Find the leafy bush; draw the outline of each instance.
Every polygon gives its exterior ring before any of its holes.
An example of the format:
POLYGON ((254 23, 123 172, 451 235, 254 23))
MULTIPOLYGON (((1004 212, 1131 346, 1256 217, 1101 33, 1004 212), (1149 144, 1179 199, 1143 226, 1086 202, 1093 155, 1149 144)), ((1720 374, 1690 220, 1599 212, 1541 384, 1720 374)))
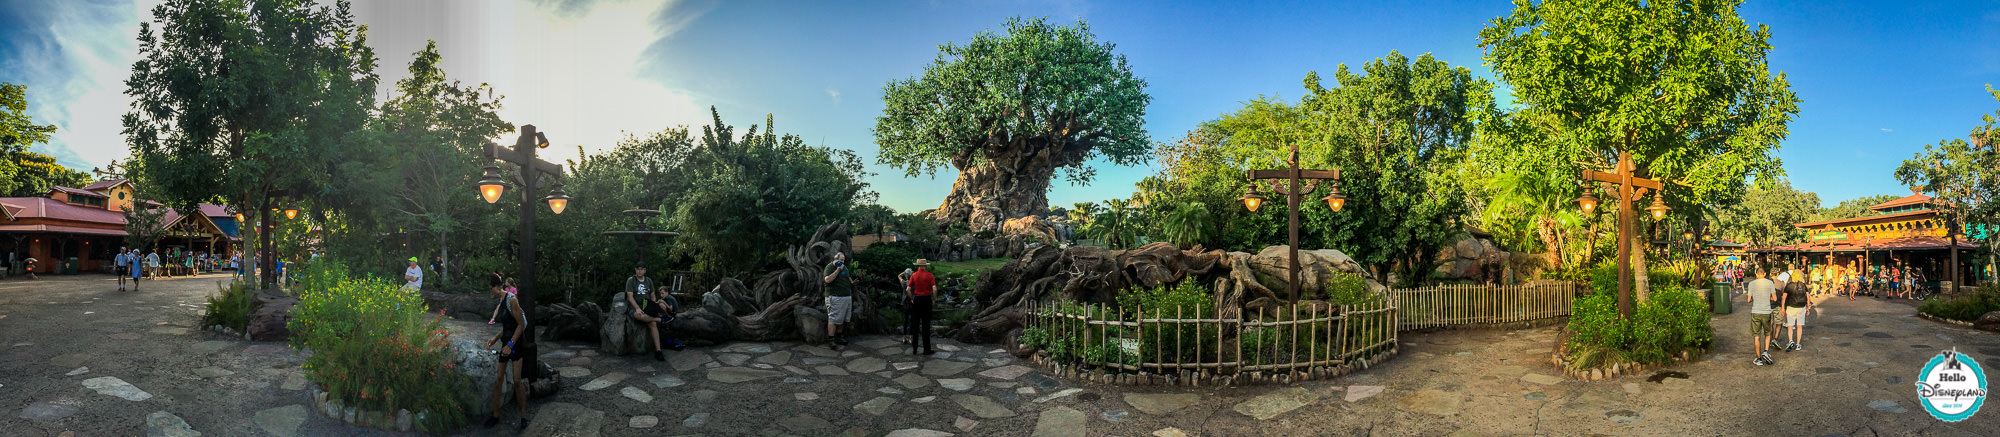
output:
MULTIPOLYGON (((1189 279, 1174 285, 1147 289, 1134 289, 1125 291, 1118 296, 1119 307, 1124 311, 1127 321, 1143 319, 1210 319, 1216 316, 1213 297, 1208 289, 1189 279)), ((1216 342, 1220 337, 1217 325, 1212 323, 1164 323, 1152 322, 1139 325, 1138 352, 1162 362, 1194 363, 1199 362, 1218 362, 1220 358, 1216 342)))
POLYGON ((920 255, 917 249, 908 242, 881 242, 869 245, 867 249, 854 254, 854 268, 865 276, 872 277, 883 276, 896 277, 903 269, 912 268, 913 263, 920 255))
POLYGON ((1972 322, 1989 312, 2000 311, 2000 284, 1990 282, 1977 288, 1975 292, 1948 299, 1941 297, 1931 297, 1919 306, 1919 311, 1934 316, 1954 320, 1972 322))
POLYGON ((247 282, 238 280, 219 288, 218 294, 206 298, 206 309, 203 315, 203 326, 221 325, 240 332, 245 332, 249 314, 254 310, 255 302, 254 293, 247 282))
POLYGON ((422 298, 388 281, 351 278, 334 263, 327 263, 305 273, 298 303, 289 324, 294 345, 312 351, 304 367, 307 377, 325 390, 331 398, 358 409, 393 412, 402 409, 422 413, 427 420, 417 425, 427 431, 444 431, 462 427, 466 414, 458 396, 470 387, 469 378, 453 370, 453 354, 439 316, 426 315, 422 298))
POLYGON ((1045 348, 1050 344, 1051 336, 1050 332, 1043 328, 1035 327, 1033 328, 1024 328, 1018 338, 1018 341, 1023 345, 1035 348, 1045 348))
POLYGON ((1575 299, 1567 329, 1570 337, 1565 344, 1571 368, 1579 369, 1597 368, 1625 362, 1665 363, 1684 350, 1705 350, 1713 344, 1713 332, 1709 325, 1708 308, 1696 291, 1678 286, 1669 272, 1657 270, 1650 276, 1656 281, 1649 300, 1637 306, 1630 320, 1620 317, 1616 306, 1615 275, 1612 268, 1602 267, 1593 272, 1593 294, 1575 299))

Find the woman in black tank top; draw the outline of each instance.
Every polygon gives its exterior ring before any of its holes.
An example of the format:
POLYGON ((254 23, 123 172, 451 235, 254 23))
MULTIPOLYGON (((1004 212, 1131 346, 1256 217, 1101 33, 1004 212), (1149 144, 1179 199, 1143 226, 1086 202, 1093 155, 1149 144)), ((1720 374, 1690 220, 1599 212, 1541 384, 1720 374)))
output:
POLYGON ((487 422, 487 428, 499 424, 500 408, 504 394, 501 387, 511 378, 515 394, 515 399, 521 414, 519 427, 525 429, 529 422, 527 408, 527 388, 523 374, 523 357, 536 353, 531 339, 523 334, 529 331, 527 321, 515 296, 504 291, 505 280, 496 273, 489 281, 489 292, 495 297, 502 299, 501 333, 487 342, 486 347, 490 349, 498 342, 505 342, 498 351, 500 367, 496 373, 491 410, 493 414, 487 422))

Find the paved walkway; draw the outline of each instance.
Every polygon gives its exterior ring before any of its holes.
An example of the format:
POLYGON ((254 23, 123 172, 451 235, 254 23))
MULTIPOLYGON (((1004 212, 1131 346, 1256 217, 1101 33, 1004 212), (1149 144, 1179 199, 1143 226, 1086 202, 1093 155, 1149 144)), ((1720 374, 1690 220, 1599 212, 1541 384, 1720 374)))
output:
MULTIPOLYGON (((1719 349, 1698 362, 1673 368, 1691 376, 1649 383, 1644 376, 1590 383, 1560 379, 1547 357, 1556 329, 1405 334, 1402 355, 1385 365, 1336 380, 1285 386, 1217 387, 1117 387, 1058 380, 987 347, 944 342, 939 356, 921 358, 901 353, 894 337, 864 337, 843 352, 790 343, 739 343, 670 353, 665 363, 644 356, 606 357, 581 344, 545 348, 544 359, 564 371, 564 392, 531 406, 537 423, 529 431, 469 429, 463 435, 999 435, 1003 436, 1348 435, 2000 435, 2000 411, 1987 411, 1959 424, 1943 424, 1921 411, 1911 382, 1923 362, 1943 348, 1956 347, 1991 367, 2000 362, 2000 336, 1921 320, 1907 303, 1836 300, 1810 322, 1806 351, 1779 354, 1777 366, 1750 365, 1744 311, 1714 318, 1719 349)), ((148 292, 118 293, 107 276, 0 281, 0 411, 0 425, 11 435, 142 435, 150 428, 173 429, 177 420, 206 436, 385 435, 343 426, 308 411, 296 354, 280 344, 245 342, 194 329, 199 296, 214 291, 214 277, 147 282, 148 292)), ((492 329, 479 323, 457 325, 470 330, 492 329)))

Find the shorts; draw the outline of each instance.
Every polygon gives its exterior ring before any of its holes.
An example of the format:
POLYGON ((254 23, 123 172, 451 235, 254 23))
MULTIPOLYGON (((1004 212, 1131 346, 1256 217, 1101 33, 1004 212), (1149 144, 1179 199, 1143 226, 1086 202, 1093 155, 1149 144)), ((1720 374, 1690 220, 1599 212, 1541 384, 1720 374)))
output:
POLYGON ((520 360, 527 356, 534 354, 537 348, 533 342, 525 342, 513 350, 511 354, 507 354, 499 356, 499 362, 505 363, 520 360))
POLYGON ((1761 314, 1753 313, 1751 316, 1751 322, 1750 333, 1751 337, 1762 337, 1771 335, 1773 331, 1771 324, 1773 318, 1772 314, 1766 313, 1761 314))
POLYGON ((1787 308, 1786 316, 1784 322, 1784 327, 1802 327, 1805 322, 1805 318, 1806 308, 1787 308))
POLYGON ((852 296, 828 296, 826 299, 826 308, 827 322, 838 325, 847 323, 851 317, 852 307, 852 296))

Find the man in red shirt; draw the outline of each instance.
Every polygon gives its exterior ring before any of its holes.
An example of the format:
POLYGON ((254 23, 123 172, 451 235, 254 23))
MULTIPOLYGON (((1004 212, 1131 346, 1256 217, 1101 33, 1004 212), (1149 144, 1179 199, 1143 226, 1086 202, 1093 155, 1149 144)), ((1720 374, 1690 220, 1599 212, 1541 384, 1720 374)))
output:
POLYGON ((908 289, 911 296, 905 301, 910 302, 906 316, 911 318, 914 328, 911 333, 914 337, 910 343, 912 353, 917 355, 918 345, 922 345, 922 355, 933 355, 931 336, 933 294, 936 285, 934 275, 927 270, 928 262, 922 258, 913 262, 917 270, 909 278, 908 289))

